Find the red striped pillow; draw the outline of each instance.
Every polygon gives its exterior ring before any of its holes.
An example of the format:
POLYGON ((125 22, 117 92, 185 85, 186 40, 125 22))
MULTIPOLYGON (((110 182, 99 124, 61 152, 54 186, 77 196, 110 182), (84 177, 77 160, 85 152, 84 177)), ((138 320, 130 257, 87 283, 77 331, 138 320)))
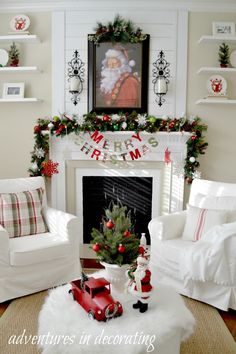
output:
POLYGON ((227 220, 227 211, 223 210, 206 209, 195 207, 189 205, 187 209, 187 216, 182 238, 187 240, 196 241, 200 240, 205 233, 211 228, 216 225, 224 224, 227 220))
POLYGON ((47 228, 44 220, 42 214, 42 204, 43 190, 44 189, 40 188, 35 190, 16 193, 4 193, 0 194, 0 223, 8 232, 10 237, 17 237, 47 232, 47 228))

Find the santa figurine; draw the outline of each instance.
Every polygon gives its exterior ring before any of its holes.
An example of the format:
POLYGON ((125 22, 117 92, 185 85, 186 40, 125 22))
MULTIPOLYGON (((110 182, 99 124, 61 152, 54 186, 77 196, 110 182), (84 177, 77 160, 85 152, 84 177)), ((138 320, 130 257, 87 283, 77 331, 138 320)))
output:
POLYGON ((139 312, 143 313, 147 311, 148 307, 148 302, 152 288, 152 285, 150 284, 151 274, 150 270, 148 268, 148 264, 149 262, 147 256, 146 256, 142 254, 137 259, 137 266, 135 270, 131 269, 127 272, 128 276, 130 280, 128 287, 128 292, 132 294, 138 298, 138 299, 137 303, 133 304, 133 308, 135 309, 139 309, 139 312))

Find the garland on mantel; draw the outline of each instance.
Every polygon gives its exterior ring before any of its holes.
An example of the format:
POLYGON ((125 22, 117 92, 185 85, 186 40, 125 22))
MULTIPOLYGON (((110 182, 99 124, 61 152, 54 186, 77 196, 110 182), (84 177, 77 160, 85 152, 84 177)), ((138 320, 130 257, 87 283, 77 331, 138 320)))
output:
POLYGON ((76 115, 69 117, 64 114, 61 117, 55 116, 51 119, 38 119, 37 124, 34 128, 34 135, 35 143, 31 158, 31 164, 29 171, 31 176, 45 176, 49 177, 58 172, 57 167, 59 164, 48 159, 49 151, 49 136, 63 137, 72 133, 78 134, 82 132, 99 131, 103 132, 110 131, 129 131, 154 133, 159 131, 166 132, 188 132, 193 133, 187 142, 187 156, 185 160, 184 173, 186 181, 190 184, 198 173, 197 169, 200 165, 197 159, 200 154, 204 154, 208 144, 204 139, 203 132, 207 130, 207 126, 203 123, 199 117, 161 118, 145 114, 138 114, 134 112, 130 114, 118 114, 106 115, 108 114, 98 115, 94 112, 83 115, 83 122, 80 124, 76 115))

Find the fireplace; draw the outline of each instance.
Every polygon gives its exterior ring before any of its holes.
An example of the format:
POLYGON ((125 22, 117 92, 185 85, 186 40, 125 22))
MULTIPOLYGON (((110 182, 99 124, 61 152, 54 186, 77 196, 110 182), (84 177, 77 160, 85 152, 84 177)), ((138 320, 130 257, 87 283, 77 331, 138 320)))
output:
MULTIPOLYGON (((143 180, 145 184, 151 186, 150 190, 151 200, 148 207, 149 213, 144 223, 146 223, 146 230, 142 225, 138 225, 138 233, 147 232, 147 222, 153 217, 175 211, 182 210, 183 204, 184 182, 184 178, 181 172, 184 165, 187 149, 186 142, 190 137, 190 133, 171 133, 161 132, 153 134, 143 133, 142 138, 142 143, 148 145, 144 142, 154 136, 158 143, 157 149, 152 148, 143 156, 127 161, 121 161, 115 164, 111 161, 101 161, 96 154, 91 153, 87 154, 78 143, 77 136, 70 135, 62 139, 54 137, 50 140, 50 157, 55 161, 59 162, 59 174, 53 176, 52 181, 52 206, 59 209, 64 210, 77 215, 80 221, 80 229, 78 232, 78 236, 82 245, 87 244, 89 241, 84 232, 89 233, 89 229, 83 224, 87 222, 87 215, 84 221, 84 208, 83 200, 84 186, 93 183, 91 185, 100 184, 103 178, 104 183, 110 185, 115 184, 117 190, 112 198, 119 199, 122 203, 122 193, 125 193, 125 189, 119 189, 118 186, 122 184, 128 185, 124 188, 133 189, 129 187, 138 183, 143 180), (167 148, 171 153, 170 157, 171 163, 164 163, 164 156, 167 148), (123 183, 122 179, 128 181, 123 183)), ((108 139, 125 139, 130 132, 107 132, 102 134, 108 139)), ((91 215, 91 226, 98 228, 102 213, 100 209, 95 216, 91 215)), ((127 199, 133 202, 132 209, 136 199, 137 207, 135 212, 137 213, 138 205, 138 198, 131 196, 127 199)), ((107 205, 103 205, 103 208, 108 207, 109 199, 108 193, 106 191, 107 205)), ((89 144, 89 138, 84 136, 82 140, 89 144)), ((140 199, 144 197, 142 191, 145 187, 141 187, 140 194, 140 199)), ((105 201, 102 200, 100 208, 105 201)), ((111 186, 107 189, 114 189, 111 186)))

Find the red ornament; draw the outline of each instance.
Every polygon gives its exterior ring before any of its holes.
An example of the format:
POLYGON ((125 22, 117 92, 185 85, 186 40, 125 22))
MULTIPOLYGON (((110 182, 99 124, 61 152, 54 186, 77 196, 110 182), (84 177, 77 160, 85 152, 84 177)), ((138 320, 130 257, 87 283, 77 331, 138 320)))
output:
POLYGON ((111 120, 111 119, 109 115, 104 115, 103 117, 103 121, 106 122, 112 121, 111 120))
POLYGON ((191 138, 191 140, 194 140, 192 141, 196 140, 197 136, 195 135, 194 134, 191 138))
POLYGON ((171 130, 174 126, 176 124, 172 121, 171 123, 170 121, 169 127, 171 130))
POLYGON ((125 246, 124 246, 121 244, 119 244, 118 251, 120 253, 124 253, 126 249, 125 246))
POLYGON ((106 226, 108 229, 112 229, 115 225, 112 221, 113 220, 109 220, 106 224, 106 226))
POLYGON ((38 125, 37 124, 34 128, 34 133, 37 134, 41 132, 41 127, 38 125))
POLYGON ((167 148, 169 147, 167 147, 164 154, 164 160, 166 164, 167 162, 167 164, 171 162, 171 157, 170 159, 171 151, 167 148))
POLYGON ((97 243, 92 246, 93 251, 98 252, 101 248, 101 246, 97 243))
POLYGON ((127 230, 123 233, 123 236, 128 237, 131 235, 131 232, 127 230))
POLYGON ((50 177, 54 174, 59 173, 57 169, 57 168, 59 164, 57 163, 55 163, 51 160, 46 161, 42 162, 42 168, 43 166, 42 172, 41 170, 42 175, 49 177, 50 177))
POLYGON ((142 256, 145 252, 145 248, 143 246, 139 246, 139 251, 138 249, 139 254, 142 254, 142 256))

